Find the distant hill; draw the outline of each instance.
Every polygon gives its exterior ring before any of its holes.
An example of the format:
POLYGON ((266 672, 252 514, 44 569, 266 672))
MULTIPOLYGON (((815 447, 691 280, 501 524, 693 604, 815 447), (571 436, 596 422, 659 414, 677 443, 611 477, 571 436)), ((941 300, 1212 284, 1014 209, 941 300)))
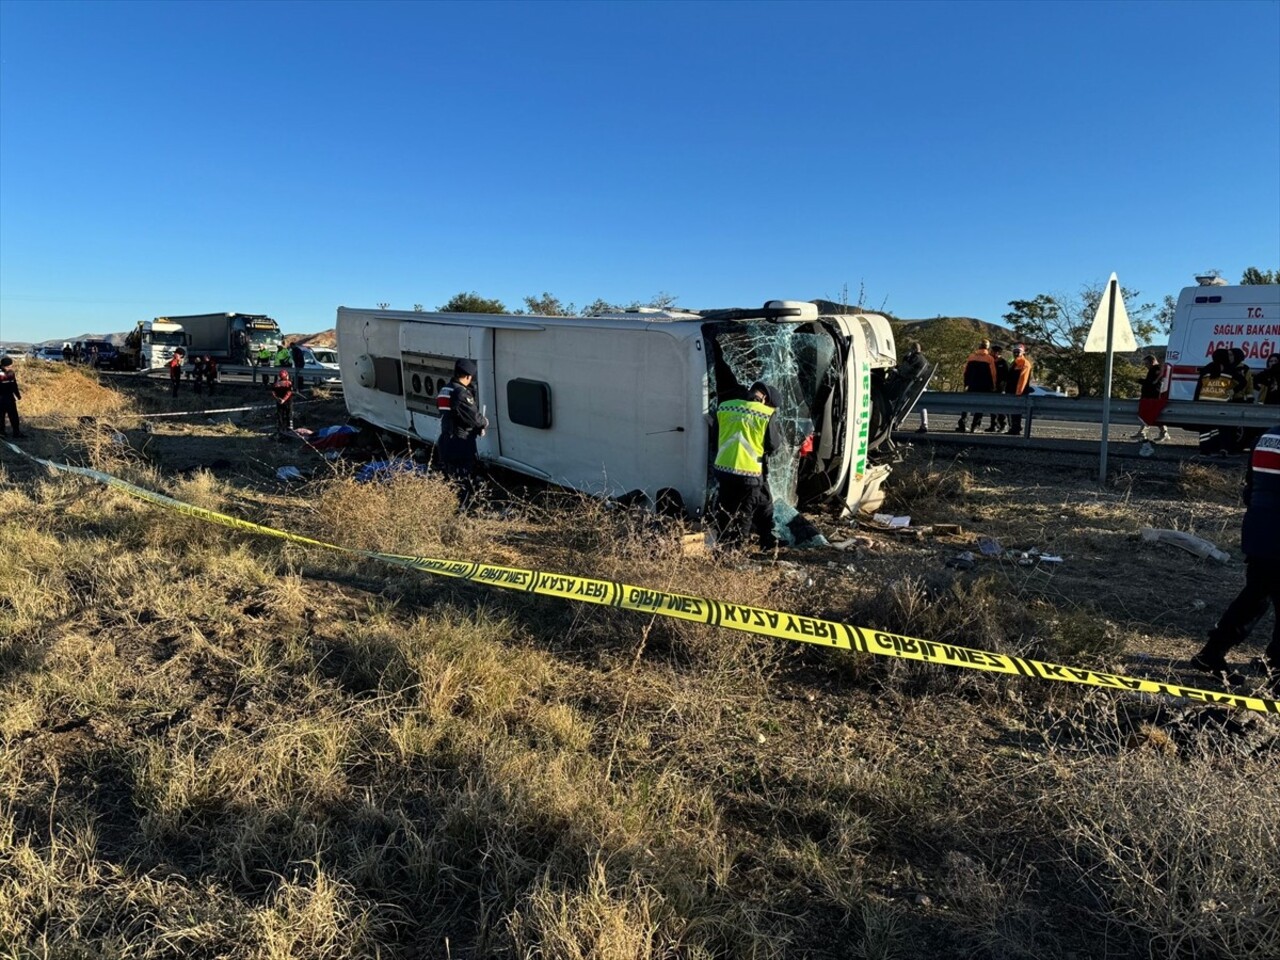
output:
POLYGON ((296 342, 304 345, 333 348, 337 346, 336 329, 329 329, 317 333, 307 334, 290 333, 284 335, 284 341, 288 346, 296 342))
POLYGON ((928 319, 906 319, 898 320, 898 340, 910 339, 936 324, 949 321, 967 325, 973 330, 975 341, 985 338, 997 343, 1009 345, 1018 341, 1017 334, 1010 328, 971 317, 937 317, 928 319))

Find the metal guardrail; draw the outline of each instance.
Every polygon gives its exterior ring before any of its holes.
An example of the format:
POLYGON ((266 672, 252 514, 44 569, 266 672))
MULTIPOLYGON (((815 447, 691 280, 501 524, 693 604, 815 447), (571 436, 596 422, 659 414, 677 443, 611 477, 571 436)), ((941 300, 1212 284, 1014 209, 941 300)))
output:
MULTIPOLYGON (((1095 397, 1076 398, 1052 396, 1016 396, 999 394, 926 392, 915 406, 939 413, 970 413, 1023 414, 1028 433, 1031 420, 1037 418, 1059 421, 1101 423, 1103 400, 1095 397)), ((1210 402, 1171 401, 1162 411, 1157 423, 1173 426, 1181 425, 1215 427, 1229 426, 1270 427, 1280 423, 1280 406, 1210 402)), ((1138 418, 1138 400, 1111 400, 1111 423, 1136 423, 1138 418)))
MULTIPOLYGON (((220 375, 233 375, 250 376, 254 381, 265 377, 268 384, 281 367, 273 365, 261 366, 237 364, 219 363, 218 368, 220 375)), ((331 388, 341 388, 341 379, 331 380, 320 376, 313 371, 307 371, 303 377, 307 383, 322 383, 331 388)), ((137 372, 141 375, 159 379, 168 379, 169 374, 167 367, 156 367, 137 372)), ((186 364, 183 373, 190 374, 193 369, 192 364, 186 364)), ((289 366, 291 372, 295 369, 289 366)))

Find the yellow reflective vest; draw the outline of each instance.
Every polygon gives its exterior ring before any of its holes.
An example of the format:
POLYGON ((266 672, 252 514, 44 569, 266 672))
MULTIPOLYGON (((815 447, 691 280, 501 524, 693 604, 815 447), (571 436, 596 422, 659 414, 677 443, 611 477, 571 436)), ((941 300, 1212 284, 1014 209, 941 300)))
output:
POLYGON ((715 469, 740 476, 759 477, 763 473, 764 442, 770 418, 776 409, 762 402, 742 400, 731 400, 720 404, 717 414, 719 446, 714 463, 715 469))

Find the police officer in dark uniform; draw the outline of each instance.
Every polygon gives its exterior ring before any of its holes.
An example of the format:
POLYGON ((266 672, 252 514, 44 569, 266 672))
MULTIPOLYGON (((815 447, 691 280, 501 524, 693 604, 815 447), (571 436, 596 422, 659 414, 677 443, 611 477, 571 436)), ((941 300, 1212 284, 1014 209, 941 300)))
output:
POLYGON ((5 418, 7 417, 11 424, 14 438, 20 438, 25 436, 20 429, 20 423, 17 407, 17 400, 21 399, 21 394, 13 367, 13 361, 11 357, 5 356, 0 359, 0 436, 4 435, 5 418))
POLYGON ((456 360, 453 377, 437 396, 437 408, 441 416, 440 434, 436 452, 445 475, 460 487, 460 505, 464 510, 468 508, 476 493, 477 439, 490 424, 479 409, 475 393, 476 363, 467 357, 456 360))
POLYGON ((1271 605, 1277 614, 1271 641, 1265 652, 1265 662, 1273 677, 1280 679, 1280 424, 1262 435, 1255 444, 1243 494, 1246 510, 1243 521, 1241 546, 1246 558, 1245 586, 1210 632, 1207 644, 1191 661, 1192 668, 1215 674, 1230 673, 1224 654, 1246 638, 1271 605))
POLYGON ((304 352, 300 343, 296 342, 288 349, 292 360, 295 372, 294 377, 294 386, 297 392, 301 392, 304 387, 304 379, 303 374, 306 360, 304 352))

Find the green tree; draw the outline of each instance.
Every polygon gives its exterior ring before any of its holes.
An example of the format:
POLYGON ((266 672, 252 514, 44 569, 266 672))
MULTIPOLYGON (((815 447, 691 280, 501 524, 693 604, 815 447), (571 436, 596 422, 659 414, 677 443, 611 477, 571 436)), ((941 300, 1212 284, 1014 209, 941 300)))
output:
POLYGON ((659 292, 651 297, 648 301, 634 300, 625 305, 611 302, 602 298, 598 298, 585 306, 582 312, 582 316, 594 316, 611 313, 619 313, 644 307, 667 310, 676 310, 681 309, 676 305, 678 296, 664 292, 659 292))
POLYGON ((484 298, 473 291, 469 293, 462 292, 455 295, 448 301, 438 308, 439 312, 456 313, 504 314, 508 312, 506 307, 500 300, 484 298))
POLYGON ((937 366, 930 384, 931 389, 942 391, 958 391, 963 389, 963 373, 966 360, 983 336, 969 320, 949 318, 908 325, 891 321, 900 358, 905 354, 911 342, 918 341, 926 358, 937 366))
POLYGON ((619 305, 611 303, 601 298, 600 297, 583 307, 582 315, 589 317, 605 314, 622 312, 625 308, 619 305))
POLYGON ((671 310, 676 309, 676 305, 678 300, 678 296, 664 291, 660 291, 644 304, 633 304, 633 306, 643 306, 665 310, 671 310))
MULTIPOLYGON (((1039 367, 1038 378, 1047 382, 1073 385, 1080 396, 1101 396, 1106 358, 1102 353, 1086 353, 1083 348, 1094 317, 1105 291, 1105 284, 1085 285, 1075 296, 1039 294, 1034 299, 1009 301, 1011 311, 1002 317, 1027 344, 1034 363, 1039 367)), ((1133 305, 1139 296, 1137 291, 1121 288, 1135 338, 1140 344, 1149 343, 1159 331, 1156 305, 1152 303, 1133 305)), ((1140 354, 1129 358, 1117 353, 1113 393, 1126 396, 1137 368, 1140 354)))
POLYGON ((544 316, 574 316, 578 314, 574 303, 563 304, 559 299, 548 292, 544 292, 540 297, 526 296, 524 300, 529 314, 544 316))
POLYGON ((1251 285, 1274 284, 1280 283, 1280 270, 1270 271, 1264 271, 1252 266, 1245 269, 1240 282, 1243 285, 1251 285))

